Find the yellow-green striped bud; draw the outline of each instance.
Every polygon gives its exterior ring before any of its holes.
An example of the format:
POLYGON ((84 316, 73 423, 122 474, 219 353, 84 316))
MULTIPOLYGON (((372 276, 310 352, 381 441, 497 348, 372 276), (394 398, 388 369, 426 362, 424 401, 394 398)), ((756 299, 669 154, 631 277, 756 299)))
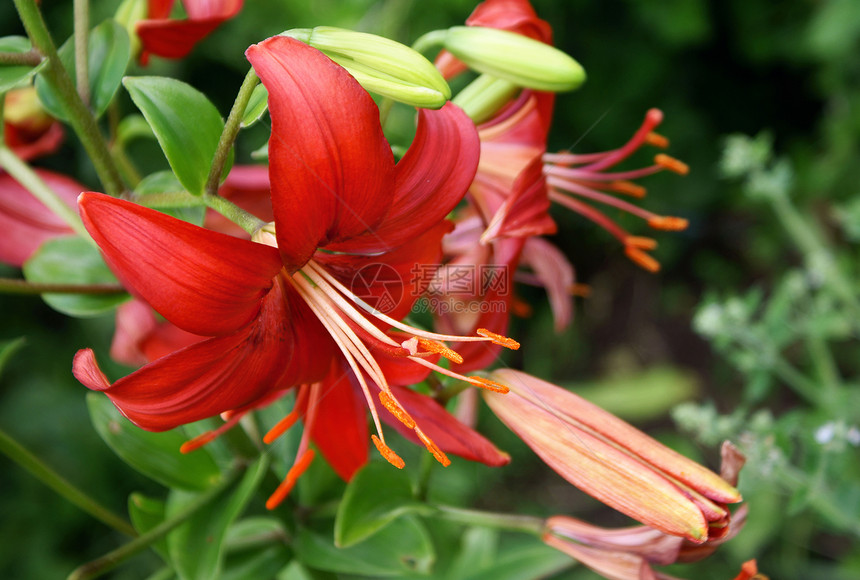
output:
POLYGON ((413 106, 436 109, 441 108, 452 95, 447 83, 431 62, 414 50, 402 44, 380 36, 332 27, 317 27, 312 29, 293 29, 282 34, 301 41, 321 51, 334 61, 345 68, 367 90, 413 106))
POLYGON ((586 78, 585 71, 579 63, 567 54, 549 45, 519 34, 499 29, 469 26, 450 27, 445 33, 443 47, 474 70, 507 80, 523 87, 541 91, 554 92, 570 91, 579 87, 586 78))

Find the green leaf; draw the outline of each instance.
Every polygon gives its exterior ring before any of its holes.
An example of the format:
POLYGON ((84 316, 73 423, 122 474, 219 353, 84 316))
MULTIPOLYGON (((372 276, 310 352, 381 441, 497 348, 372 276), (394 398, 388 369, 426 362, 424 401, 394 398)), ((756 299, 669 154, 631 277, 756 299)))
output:
POLYGON ((135 139, 140 138, 154 139, 155 137, 152 129, 142 115, 132 114, 125 117, 121 120, 117 127, 116 139, 120 144, 124 145, 135 139))
POLYGON ((267 106, 268 92, 266 88, 263 84, 258 84, 254 89, 247 105, 245 109, 241 123, 242 127, 249 127, 258 121, 267 110, 267 106))
MULTIPOLYGON (((23 272, 27 280, 34 283, 91 285, 96 284, 118 284, 118 281, 104 262, 98 249, 80 237, 66 236, 46 241, 23 266, 23 272)), ((121 292, 113 294, 70 294, 48 293, 42 295, 44 300, 53 308, 69 316, 80 317, 94 316, 110 311, 129 298, 128 294, 121 292)))
MULTIPOLYGON (((104 113, 114 96, 123 78, 131 56, 130 43, 127 31, 114 20, 108 19, 91 30, 88 39, 88 74, 90 97, 90 107, 97 117, 104 113)), ((40 100, 45 108, 55 117, 68 121, 62 99, 46 81, 43 77, 39 75, 36 82, 36 87, 40 100)), ((76 69, 74 55, 74 35, 62 45, 58 52, 62 63, 69 73, 72 79, 76 79, 76 69)))
POLYGON ((146 431, 134 425, 119 412, 106 396, 96 393, 88 393, 87 400, 91 420, 100 436, 123 461, 146 476, 169 487, 191 490, 204 490, 218 480, 221 476, 216 464, 205 448, 198 449, 191 453, 183 454, 179 451, 181 445, 186 441, 186 437, 178 430, 155 433, 146 431))
POLYGON ((428 533, 422 524, 414 517, 406 516, 396 520, 360 544, 347 548, 337 548, 330 539, 305 529, 299 530, 294 547, 298 558, 308 567, 332 572, 375 577, 387 577, 429 573, 436 558, 432 543, 428 533))
POLYGON ((151 127, 171 167, 179 180, 188 192, 195 195, 202 194, 224 126, 224 122, 214 105, 201 93, 189 85, 177 80, 161 77, 136 77, 124 79, 124 85, 151 127))
POLYGON ((25 341, 25 337, 21 337, 0 342, 0 373, 7 362, 14 353, 24 345, 25 341))
POLYGON ((503 548, 490 566, 484 567, 469 574, 457 577, 466 580, 535 580, 551 576, 574 565, 575 561, 565 554, 543 544, 539 540, 530 538, 518 538, 517 543, 503 548))
MULTIPOLYGON (((168 552, 175 570, 182 580, 208 580, 219 577, 225 555, 224 541, 228 528, 242 512, 267 471, 268 461, 264 455, 249 467, 239 484, 223 492, 220 497, 167 535, 168 552)), ((196 498, 198 494, 173 489, 168 498, 166 514, 170 517, 196 498)))
POLYGON ((336 516, 334 532, 335 545, 339 547, 348 547, 360 542, 372 535, 402 515, 411 512, 433 513, 431 509, 414 499, 409 478, 404 471, 393 468, 387 463, 375 461, 367 464, 353 477, 345 491, 336 516))
POLYGON ((276 580, 314 580, 315 578, 310 572, 297 561, 293 561, 276 576, 276 580))
POLYGON ((287 545, 287 535, 280 521, 272 517, 254 517, 238 521, 228 529, 225 542, 229 550, 220 580, 244 580, 249 578, 272 579, 293 560, 292 552, 287 545))
MULTIPOLYGON (((161 500, 150 498, 136 492, 129 495, 128 506, 129 515, 133 526, 141 535, 156 527, 165 519, 165 502, 161 500)), ((166 539, 162 537, 151 545, 155 550, 165 561, 169 563, 166 539)))
MULTIPOLYGON (((0 66, 0 95, 11 89, 24 84, 48 63, 44 60, 36 66, 21 65, 9 66, 0 66)), ((32 48, 31 44, 27 38, 18 36, 7 36, 0 39, 0 52, 19 53, 23 54, 29 52, 32 48)))
POLYGON ((147 176, 135 187, 135 193, 141 197, 141 203, 149 207, 155 207, 160 211, 182 220, 199 226, 203 225, 206 212, 206 206, 202 204, 202 200, 198 197, 190 198, 196 205, 188 206, 186 202, 190 200, 182 185, 172 171, 160 171, 147 176), (166 193, 177 193, 176 205, 161 203, 155 206, 147 202, 146 196, 152 194, 163 194, 166 193))

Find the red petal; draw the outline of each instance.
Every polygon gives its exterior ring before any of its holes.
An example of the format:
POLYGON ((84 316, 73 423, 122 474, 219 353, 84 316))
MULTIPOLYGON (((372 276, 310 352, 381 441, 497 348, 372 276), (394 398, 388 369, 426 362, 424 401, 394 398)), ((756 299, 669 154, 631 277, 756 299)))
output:
POLYGON ((393 195, 394 158, 379 124, 378 109, 366 91, 343 69, 317 50, 291 38, 275 37, 248 48, 246 55, 269 92, 269 109, 272 120, 272 134, 269 144, 270 173, 278 244, 288 270, 294 271, 303 265, 318 247, 352 238, 375 228, 389 210, 393 195))
POLYGON ((146 53, 151 53, 166 58, 181 58, 187 55, 197 43, 206 37, 223 22, 235 16, 242 8, 243 0, 187 0, 183 3, 189 18, 185 20, 168 20, 173 1, 149 2, 149 20, 138 21, 137 32, 143 46, 142 61, 147 59, 146 53))
POLYGON ((21 125, 15 125, 8 123, 4 123, 4 138, 6 143, 18 157, 25 161, 51 153, 58 149, 64 138, 64 131, 60 122, 53 122, 46 128, 39 128, 35 131, 29 131, 21 125))
POLYGON ((573 316, 573 299, 570 290, 574 286, 575 278, 573 267, 565 255, 555 246, 544 239, 534 237, 526 240, 522 255, 522 262, 530 266, 541 284, 546 289, 554 319, 555 331, 559 332, 568 326, 573 316))
MULTIPOLYGON (((4 232, 0 238, 0 262, 19 267, 34 253, 43 242, 56 237, 73 233, 68 225, 54 214, 27 190, 8 174, 0 173, 0 231, 4 232)), ((36 173, 71 207, 75 207, 77 196, 86 188, 70 178, 44 170, 37 169, 36 173)))
POLYGON ((466 21, 466 25, 494 28, 510 31, 547 43, 552 43, 552 30, 549 23, 539 18, 528 0, 491 0, 479 4, 475 10, 466 21))
POLYGON ((131 291, 142 298, 166 318, 184 330, 201 335, 217 335, 233 332, 250 322, 259 312, 260 302, 272 285, 272 278, 282 269, 278 253, 274 248, 203 229, 142 206, 100 194, 85 193, 80 197, 79 205, 85 226, 99 245, 109 266, 131 291))
POLYGON ((338 475, 348 482, 357 470, 367 462, 367 442, 369 437, 366 414, 366 404, 352 384, 352 373, 339 365, 334 365, 330 374, 320 383, 321 395, 316 411, 309 409, 308 413, 315 412, 310 434, 312 440, 338 475))
POLYGON ((431 280, 433 273, 442 260, 441 237, 452 229, 449 221, 443 220, 436 223, 434 227, 392 251, 380 255, 363 256, 318 252, 314 258, 357 296, 386 315, 399 320, 408 314, 431 280))
POLYGON ((282 293, 274 289, 266 299, 259 318, 245 329, 231 335, 208 339, 159 359, 111 385, 98 368, 91 350, 80 350, 75 358, 73 369, 74 376, 90 389, 104 391, 123 414, 140 427, 153 431, 161 431, 216 415, 225 411, 249 405, 278 387, 291 356, 293 341, 282 293))
MULTIPOLYGON (((258 165, 242 165, 233 167, 228 176, 219 189, 219 195, 226 198, 244 210, 252 214, 265 222, 272 222, 274 218, 271 201, 268 170, 268 166, 258 165)), ((242 228, 219 213, 212 210, 207 210, 204 226, 208 229, 247 239, 249 235, 242 228)))
MULTIPOLYGON (((510 462, 510 456, 497 448, 487 439, 463 424, 430 397, 413 391, 407 388, 393 386, 392 391, 397 399, 412 417, 423 432, 441 449, 445 452, 495 467, 505 465, 510 462)), ((414 442, 418 441, 413 431, 408 429, 387 412, 382 412, 381 417, 405 436, 414 442)))
POLYGON ((431 228, 451 212, 463 197, 475 175, 480 154, 480 143, 474 125, 462 110, 451 102, 438 111, 420 109, 416 136, 406 154, 396 166, 395 194, 389 213, 379 227, 359 238, 330 246, 334 250, 352 252, 373 252, 386 251, 398 246, 431 228))

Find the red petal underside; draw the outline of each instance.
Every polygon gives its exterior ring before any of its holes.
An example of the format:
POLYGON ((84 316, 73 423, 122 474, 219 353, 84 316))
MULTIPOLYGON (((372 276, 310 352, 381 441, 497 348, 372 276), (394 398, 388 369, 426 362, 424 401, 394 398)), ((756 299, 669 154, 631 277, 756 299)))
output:
POLYGON ((141 300, 133 299, 118 307, 115 318, 115 330, 110 350, 111 358, 126 365, 133 366, 139 366, 149 361, 142 351, 141 346, 142 341, 154 331, 158 325, 155 315, 150 306, 141 300))
POLYGON ((307 261, 318 247, 352 238, 377 227, 388 211, 393 199, 394 168, 393 155, 380 127, 378 109, 366 91, 343 69, 317 50, 291 38, 275 37, 248 48, 246 55, 269 92, 269 109, 272 120, 272 135, 269 142, 270 175, 278 245, 288 269, 293 272, 307 261))
MULTIPOLYGON (((71 228, 38 200, 27 190, 8 174, 0 173, 0 249, 0 262, 19 267, 34 253, 43 242, 59 236, 73 234, 71 228)), ((38 169, 35 171, 58 195, 70 207, 75 208, 77 196, 86 188, 75 181, 62 175, 38 169)))
MULTIPOLYGON (((137 26, 137 33, 143 46, 144 53, 150 53, 164 58, 177 59, 187 56, 198 42, 202 40, 227 19, 223 17, 200 20, 150 20, 140 21, 137 26)), ((147 57, 141 57, 144 61, 147 57)))
MULTIPOLYGON (((480 434, 463 424, 430 397, 403 387, 395 387, 391 389, 397 399, 416 422, 423 432, 444 452, 456 455, 465 459, 480 462, 493 467, 505 465, 510 462, 510 456, 497 448, 480 434)), ((403 435, 415 443, 420 443, 413 431, 407 428, 389 413, 381 411, 381 417, 403 435)))
POLYGON ((462 110, 451 102, 438 111, 420 110, 416 135, 408 151, 397 165, 394 199, 390 201, 391 209, 383 222, 375 229, 359 237, 340 244, 333 244, 330 249, 347 252, 374 252, 387 251, 425 232, 447 216, 460 201, 474 178, 480 154, 480 143, 473 123, 462 110))
POLYGON ((443 219, 419 236, 388 253, 372 256, 363 256, 317 252, 314 258, 357 296, 385 314, 398 320, 406 316, 432 279, 432 274, 442 259, 441 238, 452 229, 451 223, 443 219), (424 266, 428 267, 429 276, 425 274, 424 266))
POLYGON ((569 290, 574 286, 575 278, 573 267, 563 252, 546 240, 541 238, 534 237, 526 240, 523 250, 522 257, 523 263, 529 265, 540 282, 546 290, 553 315, 555 331, 559 332, 568 326, 573 316, 573 298, 569 290))
POLYGON ((72 373, 88 388, 105 392, 121 412, 138 426, 151 431, 161 431, 216 415, 228 410, 249 405, 283 384, 282 376, 292 353, 294 339, 289 328, 285 302, 277 286, 268 294, 258 320, 235 334, 208 339, 168 355, 109 385, 97 366, 91 350, 81 350, 76 354, 72 373))
POLYGON ((558 228, 549 214, 550 201, 547 195, 546 180, 542 172, 542 160, 537 156, 518 176, 511 190, 500 207, 495 212, 488 228, 493 237, 528 237, 555 233, 558 228))
POLYGON ((311 426, 310 436, 315 444, 335 471, 342 479, 349 481, 357 470, 367 462, 369 437, 366 416, 367 410, 366 403, 358 390, 352 386, 353 373, 341 365, 333 365, 331 373, 320 384, 321 394, 311 426))
POLYGON ((201 335, 219 335, 233 332, 250 322, 259 312, 261 300, 272 285, 272 278, 282 269, 278 253, 274 248, 203 229, 142 206, 100 194, 86 193, 80 197, 79 205, 84 224, 103 252, 108 265, 130 290, 147 302, 167 319, 186 331, 201 335))
POLYGON ((137 33, 143 46, 141 60, 145 63, 150 53, 166 58, 181 58, 187 55, 197 43, 206 37, 223 22, 235 16, 242 8, 243 0, 186 0, 182 2, 189 19, 181 20, 168 20, 173 4, 173 0, 149 0, 148 20, 137 22, 137 33))

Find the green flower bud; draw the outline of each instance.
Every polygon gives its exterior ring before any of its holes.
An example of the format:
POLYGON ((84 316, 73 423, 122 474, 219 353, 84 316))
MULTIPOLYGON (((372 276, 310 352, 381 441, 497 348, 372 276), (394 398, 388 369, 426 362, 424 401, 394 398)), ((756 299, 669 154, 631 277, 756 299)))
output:
POLYGON ((448 29, 444 38, 444 48, 474 70, 507 80, 525 88, 551 92, 562 92, 578 88, 586 78, 585 71, 579 63, 563 52, 551 46, 530 38, 512 32, 491 28, 458 26, 448 29))
POLYGON ((114 18, 127 32, 129 36, 131 44, 131 54, 136 55, 139 53, 141 46, 139 38, 136 32, 136 27, 139 22, 147 17, 147 4, 146 0, 124 0, 117 10, 114 18))
POLYGON ((450 88, 432 63, 413 49, 389 39, 370 34, 332 27, 318 27, 311 29, 293 29, 282 34, 301 41, 321 51, 334 61, 348 70, 366 90, 413 106, 436 109, 441 108, 451 96, 450 88))

